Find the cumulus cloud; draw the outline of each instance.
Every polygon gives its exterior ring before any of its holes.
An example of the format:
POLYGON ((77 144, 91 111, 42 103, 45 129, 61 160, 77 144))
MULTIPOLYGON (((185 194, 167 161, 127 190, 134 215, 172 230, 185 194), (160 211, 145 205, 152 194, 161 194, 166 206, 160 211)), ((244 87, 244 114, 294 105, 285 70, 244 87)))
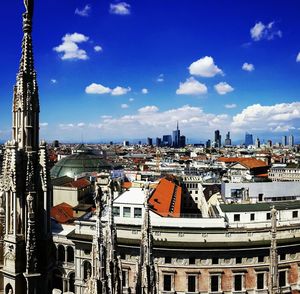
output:
POLYGON ((88 94, 100 94, 98 95, 105 94, 110 94, 113 96, 119 96, 124 95, 131 91, 131 89, 130 87, 126 88, 118 86, 112 89, 108 87, 102 85, 102 84, 93 83, 86 87, 85 92, 88 94))
POLYGON ((271 23, 265 24, 261 22, 257 22, 250 30, 250 34, 252 39, 255 41, 259 41, 264 39, 267 40, 271 40, 277 37, 281 38, 282 36, 282 31, 275 28, 275 23, 273 20, 271 23))
POLYGON ((148 94, 149 90, 148 92, 148 89, 144 88, 140 91, 144 94, 148 94))
POLYGON ((225 82, 221 82, 214 86, 215 89, 219 95, 224 95, 230 92, 234 91, 234 88, 227 83, 225 82))
POLYGON ((277 132, 284 129, 288 130, 299 126, 300 120, 300 102, 294 102, 290 103, 285 103, 277 104, 269 106, 264 106, 259 104, 255 104, 247 107, 240 113, 234 116, 232 120, 232 128, 243 131, 249 129, 257 131, 266 131, 277 132))
POLYGON ((214 59, 213 58, 209 56, 204 56, 206 57, 201 58, 194 62, 189 66, 189 71, 191 75, 194 75, 204 77, 213 77, 218 74, 223 74, 223 71, 214 63, 214 59))
POLYGON ((48 122, 42 122, 38 125, 41 127, 47 127, 49 125, 48 122))
POLYGON ((87 125, 83 122, 81 122, 76 125, 79 127, 85 127, 87 125))
POLYGON ((300 52, 299 52, 296 59, 296 62, 300 62, 300 52))
POLYGON ((121 104, 121 108, 124 109, 130 108, 129 107, 129 105, 124 103, 125 104, 121 104))
POLYGON ((230 104, 226 104, 225 107, 225 108, 230 109, 236 108, 238 106, 234 103, 230 104))
POLYGON ((80 16, 87 17, 89 16, 91 10, 91 6, 88 4, 86 5, 85 6, 85 7, 81 9, 77 8, 76 7, 75 14, 80 16))
POLYGON ((243 70, 250 72, 254 71, 255 68, 254 65, 249 63, 245 62, 242 67, 243 70))
POLYGON ((99 52, 103 51, 103 48, 101 46, 97 45, 95 47, 94 45, 94 50, 95 52, 99 52))
POLYGON ((159 75, 156 80, 158 82, 164 82, 164 74, 159 74, 159 75))
POLYGON ((179 95, 202 95, 207 93, 207 88, 205 84, 203 84, 196 80, 192 77, 189 77, 184 83, 180 83, 179 86, 180 87, 176 90, 176 94, 179 95))
POLYGON ((110 12, 111 14, 124 15, 129 15, 130 13, 130 4, 129 4, 125 2, 119 2, 121 3, 114 4, 110 4, 110 12))
POLYGON ((86 36, 84 34, 76 33, 76 32, 72 34, 66 34, 62 39, 63 43, 58 46, 53 48, 53 50, 59 53, 61 53, 60 58, 63 60, 84 60, 88 59, 88 56, 85 50, 79 48, 78 44, 86 42, 90 39, 86 36))
POLYGON ((134 98, 129 98, 129 102, 133 102, 134 100, 134 98))
POLYGON ((159 111, 159 108, 156 106, 146 106, 144 107, 143 107, 139 109, 138 110, 139 113, 151 113, 159 111))
POLYGON ((57 80, 56 79, 52 79, 49 81, 53 84, 56 84, 57 82, 57 80))

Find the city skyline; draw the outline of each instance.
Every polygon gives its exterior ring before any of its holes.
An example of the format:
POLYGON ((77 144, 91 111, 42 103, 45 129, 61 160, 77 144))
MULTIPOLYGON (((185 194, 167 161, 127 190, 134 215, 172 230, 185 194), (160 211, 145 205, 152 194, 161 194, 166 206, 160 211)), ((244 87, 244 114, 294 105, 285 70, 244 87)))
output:
MULTIPOLYGON (((34 18, 35 28, 33 32, 33 39, 42 106, 41 113, 41 137, 49 141, 56 139, 67 142, 93 141, 97 142, 113 140, 153 137, 172 133, 177 120, 187 138, 196 142, 210 139, 218 128, 224 137, 229 130, 234 141, 242 141, 247 130, 256 137, 281 141, 282 135, 293 134, 297 144, 300 124, 299 80, 300 60, 298 43, 299 25, 297 14, 300 4, 295 1, 273 1, 271 5, 257 1, 246 1, 242 3, 225 1, 188 1, 185 5, 172 1, 116 2, 80 1, 63 3, 56 1, 36 3, 37 15, 42 16, 34 18), (198 14, 205 9, 205 13, 198 14)), ((5 142, 10 136, 11 116, 9 112, 13 90, 22 34, 17 16, 22 10, 22 3, 5 3, 0 22, 6 41, 0 52, 5 57, 2 62, 0 97, 0 140, 5 142)))

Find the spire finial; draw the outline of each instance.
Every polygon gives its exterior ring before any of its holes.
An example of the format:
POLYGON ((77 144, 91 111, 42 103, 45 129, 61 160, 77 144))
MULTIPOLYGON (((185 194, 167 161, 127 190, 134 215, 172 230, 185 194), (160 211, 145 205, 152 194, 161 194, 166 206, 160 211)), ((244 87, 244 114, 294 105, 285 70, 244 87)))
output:
POLYGON ((32 22, 33 12, 34 0, 24 0, 24 5, 26 10, 24 14, 23 15, 23 29, 24 33, 30 33, 32 29, 32 22))

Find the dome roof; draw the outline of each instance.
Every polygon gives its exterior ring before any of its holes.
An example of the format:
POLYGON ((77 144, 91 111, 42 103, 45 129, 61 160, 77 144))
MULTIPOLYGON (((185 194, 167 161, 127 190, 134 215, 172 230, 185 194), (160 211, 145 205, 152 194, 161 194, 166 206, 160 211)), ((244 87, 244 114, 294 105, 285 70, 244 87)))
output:
POLYGON ((74 178, 76 175, 88 172, 93 172, 98 171, 96 172, 111 170, 115 167, 99 155, 95 154, 92 150, 87 150, 89 149, 83 150, 81 148, 81 151, 68 156, 64 158, 57 162, 50 172, 52 178, 55 178, 64 176, 68 176, 74 178))

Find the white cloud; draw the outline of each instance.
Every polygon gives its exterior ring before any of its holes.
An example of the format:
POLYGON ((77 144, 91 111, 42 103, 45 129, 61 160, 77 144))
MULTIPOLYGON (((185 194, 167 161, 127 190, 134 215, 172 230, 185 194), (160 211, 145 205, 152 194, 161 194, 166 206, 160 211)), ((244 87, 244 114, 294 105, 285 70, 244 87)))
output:
POLYGON ((63 54, 60 56, 62 60, 75 60, 79 59, 80 60, 84 60, 88 59, 88 56, 85 50, 79 48, 78 44, 83 43, 88 41, 89 37, 88 37, 83 34, 77 33, 76 32, 72 34, 66 34, 62 39, 62 44, 58 46, 53 48, 53 50, 57 52, 63 54))
POLYGON ((179 87, 176 91, 176 94, 179 95, 202 95, 207 93, 207 88, 205 84, 203 84, 196 80, 192 77, 189 77, 184 83, 180 83, 179 87))
POLYGON ((261 22, 257 22, 250 30, 250 34, 252 39, 255 41, 263 40, 263 39, 267 40, 271 40, 277 37, 281 38, 282 36, 282 31, 280 30, 278 30, 274 27, 275 23, 274 21, 273 21, 268 24, 266 24, 266 25, 261 22))
POLYGON ((242 67, 243 70, 251 72, 254 71, 255 68, 254 65, 249 63, 245 62, 242 67))
POLYGON ((159 110, 159 108, 158 107, 153 105, 154 106, 146 106, 139 109, 138 110, 139 113, 149 113, 158 112, 159 110))
POLYGON ((47 127, 49 125, 48 122, 42 122, 38 125, 41 127, 47 127))
POLYGON ((106 94, 111 93, 112 90, 111 89, 100 84, 92 83, 92 84, 86 87, 85 92, 88 94, 106 94))
POLYGON ((56 79, 52 79, 49 81, 53 84, 56 84, 57 82, 57 80, 56 79))
POLYGON ((299 52, 296 59, 296 62, 300 62, 300 52, 299 52))
POLYGON ((121 104, 121 108, 124 109, 125 109, 129 108, 129 105, 127 104, 121 104))
POLYGON ((109 119, 113 117, 110 115, 102 115, 101 118, 104 119, 109 119))
POLYGON ((129 4, 125 2, 119 2, 121 3, 114 4, 110 4, 110 12, 111 14, 124 15, 129 15, 130 13, 130 4, 129 4))
POLYGON ((141 90, 143 94, 148 94, 149 90, 148 92, 148 89, 144 88, 141 90))
POLYGON ((134 98, 129 98, 129 102, 133 102, 134 100, 134 98))
POLYGON ((83 122, 81 122, 76 125, 79 127, 85 127, 87 125, 83 122))
POLYGON ((80 16, 87 17, 89 16, 91 10, 91 6, 88 4, 82 9, 76 8, 75 13, 75 14, 80 16))
POLYGON ((237 105, 233 103, 231 104, 227 104, 226 103, 225 108, 230 109, 236 108, 237 106, 237 105))
POLYGON ((209 56, 206 56, 192 63, 189 67, 189 71, 191 75, 194 75, 204 77, 213 77, 218 74, 223 74, 223 71, 216 65, 215 64, 213 58, 209 56))
POLYGON ((215 89, 219 95, 224 95, 230 92, 234 91, 234 88, 227 83, 225 82, 221 82, 214 86, 215 89))
POLYGON ((247 130, 264 131, 279 132, 277 131, 285 129, 287 130, 299 126, 300 122, 300 102, 293 102, 291 103, 285 103, 277 104, 269 106, 263 106, 259 104, 255 104, 247 107, 238 114, 233 117, 232 126, 235 130, 239 130, 243 131, 247 130))
POLYGON ((161 74, 157 77, 156 81, 159 82, 164 82, 164 74, 161 74))
POLYGON ((111 95, 116 96, 124 95, 131 91, 131 88, 130 87, 126 88, 118 86, 116 87, 111 91, 111 95))
POLYGON ((103 48, 101 46, 97 45, 95 46, 94 47, 94 51, 97 52, 102 52, 103 50, 103 48))

